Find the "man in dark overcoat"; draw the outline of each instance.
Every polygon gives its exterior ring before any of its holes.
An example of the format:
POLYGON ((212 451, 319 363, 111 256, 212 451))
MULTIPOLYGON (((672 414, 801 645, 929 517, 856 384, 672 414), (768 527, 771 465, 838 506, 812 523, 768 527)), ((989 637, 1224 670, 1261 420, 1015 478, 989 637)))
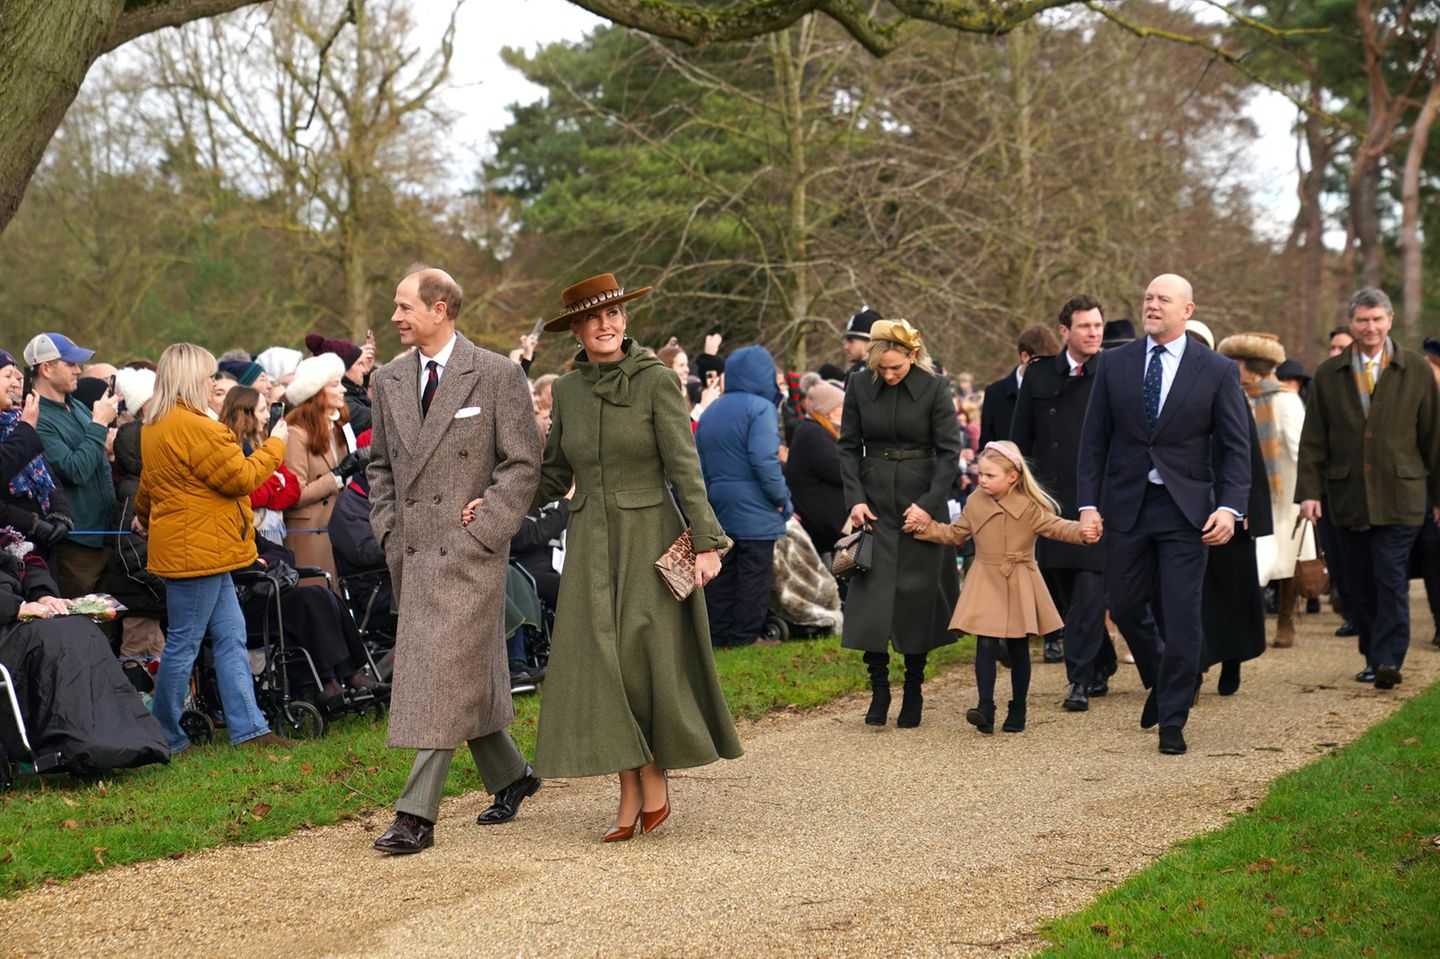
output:
MULTIPOLYGON (((1066 346, 1057 355, 1032 362, 1023 380, 1009 437, 1030 461, 1036 478, 1059 503, 1062 518, 1079 519, 1076 497, 1076 467, 1085 413, 1100 357, 1105 325, 1102 307, 1096 298, 1082 294, 1067 301, 1060 310, 1059 327, 1066 346)), ((1089 696, 1108 690, 1108 678, 1116 669, 1116 657, 1105 627, 1104 550, 1072 545, 1041 537, 1036 546, 1036 559, 1065 621, 1063 654, 1070 686, 1063 706, 1072 712, 1088 710, 1089 696)))
MULTIPOLYGON (((1347 615, 1359 629, 1361 651, 1378 690, 1398 685, 1410 638, 1408 559, 1430 504, 1440 503, 1440 397, 1428 364, 1422 356, 1399 346, 1390 336, 1394 308, 1384 291, 1370 287, 1354 293, 1348 305, 1353 343, 1320 365, 1313 379, 1301 439, 1295 499, 1304 517, 1316 522, 1327 509, 1333 520, 1348 579, 1347 615), (1320 505, 1322 491, 1329 493, 1326 506, 1320 505)), ((1432 515, 1440 521, 1440 507, 1431 507, 1432 515)))
POLYGON ((981 450, 988 442, 1008 439, 1022 381, 1030 365, 1042 357, 1051 356, 1060 352, 1060 345, 1053 333, 1042 327, 1031 327, 1023 332, 1017 340, 1018 363, 1006 375, 985 387, 981 415, 979 445, 981 450))
POLYGON ((1077 472, 1077 497, 1083 530, 1104 531, 1107 597, 1111 614, 1128 642, 1144 685, 1151 690, 1141 714, 1142 728, 1160 725, 1159 751, 1174 755, 1187 751, 1183 731, 1194 696, 1202 652, 1201 597, 1208 547, 1230 541, 1248 503, 1250 472, 1248 410, 1234 363, 1184 334, 1195 307, 1191 285, 1182 277, 1167 273, 1152 280, 1145 293, 1143 322, 1147 336, 1107 354, 1099 365, 1084 422, 1077 472), (1163 607, 1163 639, 1151 607, 1156 601, 1163 607), (1222 455, 1218 486, 1211 451, 1218 445, 1222 455), (1165 571, 1158 595, 1154 587, 1160 569, 1165 571))
POLYGON ((454 331, 463 293, 448 273, 415 266, 398 286, 392 322, 411 351, 374 373, 372 458, 368 469, 372 526, 387 559, 399 613, 388 738, 389 747, 418 750, 410 776, 398 801, 396 822, 374 843, 384 853, 416 853, 432 845, 434 825, 455 746, 467 741, 486 790, 496 795, 494 804, 479 815, 480 825, 508 821, 540 783, 507 732, 514 715, 503 625, 508 549, 538 486, 541 451, 529 390, 521 366, 474 345, 454 331), (462 510, 473 505, 477 518, 462 526, 462 510))

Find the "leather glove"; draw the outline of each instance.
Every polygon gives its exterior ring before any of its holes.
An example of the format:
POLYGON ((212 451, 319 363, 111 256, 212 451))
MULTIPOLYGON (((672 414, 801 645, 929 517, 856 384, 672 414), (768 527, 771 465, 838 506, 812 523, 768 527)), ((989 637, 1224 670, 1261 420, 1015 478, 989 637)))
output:
POLYGON ((347 455, 332 471, 340 480, 344 481, 365 471, 370 458, 370 451, 368 447, 363 447, 347 455))
POLYGON ((37 545, 47 548, 51 548, 67 539, 70 531, 65 525, 36 517, 33 523, 31 534, 32 541, 37 545))

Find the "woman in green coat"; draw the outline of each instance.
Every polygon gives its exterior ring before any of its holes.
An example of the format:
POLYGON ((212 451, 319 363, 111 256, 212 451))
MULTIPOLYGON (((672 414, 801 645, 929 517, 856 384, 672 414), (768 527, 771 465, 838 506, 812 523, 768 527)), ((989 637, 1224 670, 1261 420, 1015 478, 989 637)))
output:
POLYGON ((649 287, 627 294, 608 273, 564 290, 565 312, 545 325, 547 331, 571 330, 580 344, 575 370, 554 383, 552 421, 536 504, 557 500, 574 487, 549 668, 544 689, 534 765, 545 777, 576 777, 620 773, 620 801, 616 821, 603 840, 624 840, 657 827, 671 811, 665 770, 694 767, 743 754, 715 672, 702 588, 721 569, 717 550, 728 542, 709 505, 683 399, 669 368, 625 336, 627 318, 623 303, 649 292, 649 287), (675 601, 653 565, 686 528, 681 508, 690 521, 696 557, 696 589, 684 602, 675 601))
POLYGON ((888 665, 890 645, 905 658, 904 700, 896 722, 900 728, 920 725, 924 670, 929 650, 955 641, 947 628, 959 594, 955 549, 900 534, 906 520, 949 522, 947 499, 956 475, 961 445, 959 428, 948 382, 936 373, 916 330, 905 320, 878 321, 872 326, 869 369, 852 373, 847 383, 839 442, 843 484, 852 526, 870 525, 875 538, 872 569, 851 579, 846 599, 842 647, 863 651, 872 686, 872 700, 864 721, 871 725, 885 725, 890 701, 888 665))

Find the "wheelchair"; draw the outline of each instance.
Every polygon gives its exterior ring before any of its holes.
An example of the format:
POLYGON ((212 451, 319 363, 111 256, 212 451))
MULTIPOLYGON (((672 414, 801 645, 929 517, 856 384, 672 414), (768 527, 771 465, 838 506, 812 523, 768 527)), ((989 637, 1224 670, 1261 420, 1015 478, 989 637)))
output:
MULTIPOLYGON (((511 639, 518 636, 517 645, 524 655, 511 658, 511 695, 535 693, 547 670, 554 613, 540 598, 534 577, 518 563, 510 562, 507 569, 506 620, 507 648, 511 639)), ((398 614, 394 607, 388 568, 350 569, 337 558, 341 571, 337 581, 339 592, 358 624, 378 679, 383 682, 391 681, 398 614)))
MULTIPOLYGON (((260 666, 254 677, 257 702, 270 725, 278 734, 293 738, 318 738, 324 735, 329 723, 341 715, 370 713, 377 722, 385 717, 386 705, 383 699, 370 692, 348 689, 339 698, 321 702, 318 695, 324 684, 308 649, 286 644, 282 595, 295 584, 279 566, 261 570, 244 570, 232 573, 243 608, 250 599, 261 599, 265 606, 258 626, 247 617, 247 640, 259 642, 260 666)), ((328 589, 332 583, 329 573, 317 567, 302 567, 294 571, 301 578, 324 578, 328 589)), ((359 665, 379 680, 382 674, 366 643, 365 648, 366 663, 359 665)))

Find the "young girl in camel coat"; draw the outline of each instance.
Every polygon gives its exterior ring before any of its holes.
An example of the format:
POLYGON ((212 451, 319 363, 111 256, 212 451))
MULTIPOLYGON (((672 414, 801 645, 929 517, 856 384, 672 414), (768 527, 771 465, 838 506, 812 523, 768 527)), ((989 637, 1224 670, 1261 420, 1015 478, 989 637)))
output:
POLYGON ((1002 729, 1007 732, 1023 732, 1026 718, 1026 700, 1030 678, 1029 635, 1044 635, 1063 626, 1034 559, 1034 544, 1040 535, 1072 544, 1087 543, 1077 522, 1059 518, 1056 503, 1035 480, 1015 443, 1003 441, 988 443, 977 460, 979 490, 970 497, 962 515, 951 525, 931 521, 923 529, 906 523, 904 530, 923 540, 957 546, 974 537, 976 554, 948 628, 955 633, 973 633, 977 638, 975 668, 980 701, 978 707, 968 711, 966 719, 983 733, 993 733, 995 711, 994 692, 998 643, 1006 643, 1011 659, 1012 697, 1002 729))

